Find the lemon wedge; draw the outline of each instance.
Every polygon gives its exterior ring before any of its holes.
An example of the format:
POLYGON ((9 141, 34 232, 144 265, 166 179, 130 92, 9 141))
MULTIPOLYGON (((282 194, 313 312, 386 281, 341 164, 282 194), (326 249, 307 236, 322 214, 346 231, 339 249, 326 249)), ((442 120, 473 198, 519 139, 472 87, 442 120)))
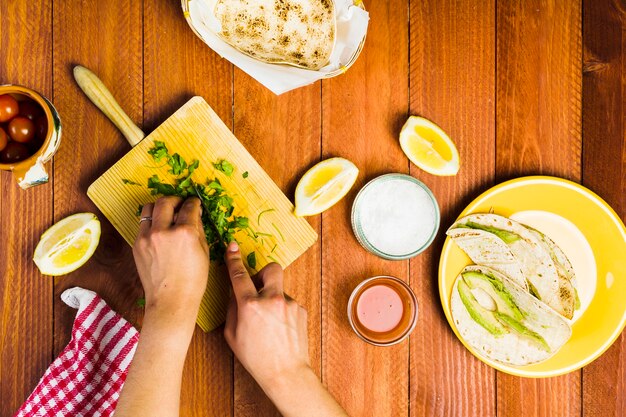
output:
POLYGON ((74 271, 86 263, 93 254, 98 246, 101 232, 100 223, 96 216, 91 213, 80 213, 68 217, 56 223, 43 234, 35 250, 33 259, 42 274, 53 276, 64 275, 74 271))
POLYGON ((416 116, 410 116, 400 132, 400 144, 403 151, 412 162, 420 168, 429 173, 440 176, 447 176, 456 175, 459 169, 459 154, 454 144, 444 131, 434 123, 424 118, 416 116))
POLYGON ((328 159, 320 162, 307 171, 300 180, 296 188, 295 195, 295 214, 298 216, 310 216, 318 214, 330 208, 345 196, 349 191, 355 182, 357 178, 359 170, 353 163, 346 159, 337 157, 328 159))

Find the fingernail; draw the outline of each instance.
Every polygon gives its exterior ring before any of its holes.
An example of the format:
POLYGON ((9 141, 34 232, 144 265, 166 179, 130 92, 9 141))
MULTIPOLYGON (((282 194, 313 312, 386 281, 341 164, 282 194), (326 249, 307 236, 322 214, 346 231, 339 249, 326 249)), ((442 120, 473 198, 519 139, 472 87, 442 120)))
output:
POLYGON ((237 243, 238 242, 232 241, 234 242, 229 243, 228 247, 228 251, 234 253, 238 252, 239 251, 239 247, 237 243))

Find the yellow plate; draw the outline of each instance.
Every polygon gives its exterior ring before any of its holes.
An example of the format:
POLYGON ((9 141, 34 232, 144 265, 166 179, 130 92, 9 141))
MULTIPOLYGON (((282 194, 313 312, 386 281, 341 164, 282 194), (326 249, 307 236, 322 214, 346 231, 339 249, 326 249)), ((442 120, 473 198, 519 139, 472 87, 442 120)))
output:
POLYGON ((456 335, 470 352, 479 359, 494 368, 509 374, 526 377, 549 377, 565 374, 581 368, 601 355, 618 338, 626 323, 626 229, 619 217, 603 199, 583 186, 560 178, 541 176, 514 179, 495 186, 476 198, 459 216, 489 211, 506 216, 525 211, 537 210, 555 214, 572 222, 583 234, 592 250, 596 265, 596 289, 587 308, 573 324, 571 338, 554 356, 540 363, 524 366, 505 365, 483 357, 469 346, 459 335, 450 314, 450 296, 454 281, 462 269, 472 262, 448 237, 444 243, 439 268, 439 288, 442 305, 447 319, 456 335))

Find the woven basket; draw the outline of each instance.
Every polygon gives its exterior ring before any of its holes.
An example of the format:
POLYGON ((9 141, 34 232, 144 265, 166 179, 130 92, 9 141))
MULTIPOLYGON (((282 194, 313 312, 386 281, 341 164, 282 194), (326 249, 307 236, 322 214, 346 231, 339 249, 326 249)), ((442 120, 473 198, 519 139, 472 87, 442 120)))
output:
MULTIPOLYGON (((347 64, 344 65, 334 71, 327 73, 324 78, 331 78, 344 73, 352 66, 357 59, 361 52, 365 43, 366 37, 365 35, 363 39, 357 49, 351 57, 347 64)), ((192 0, 181 0, 182 7, 184 15, 189 25, 192 30, 200 39, 204 40, 197 30, 194 27, 190 17, 189 8, 189 2, 192 0)), ((362 0, 354 0, 354 5, 366 10, 362 0)), ((288 64, 271 64, 274 65, 290 65, 288 64)))

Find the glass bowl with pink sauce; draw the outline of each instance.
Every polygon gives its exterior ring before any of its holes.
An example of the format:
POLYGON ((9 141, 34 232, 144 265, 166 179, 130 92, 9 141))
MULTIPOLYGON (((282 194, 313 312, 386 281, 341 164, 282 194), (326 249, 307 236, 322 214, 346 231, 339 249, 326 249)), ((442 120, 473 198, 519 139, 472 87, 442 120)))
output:
POLYGON ((353 330, 362 340, 377 346, 388 346, 396 344, 402 341, 412 332, 416 325, 418 314, 418 304, 415 295, 409 286, 403 281, 397 278, 389 276, 376 276, 363 281, 354 289, 349 299, 347 310, 349 322, 353 330))

